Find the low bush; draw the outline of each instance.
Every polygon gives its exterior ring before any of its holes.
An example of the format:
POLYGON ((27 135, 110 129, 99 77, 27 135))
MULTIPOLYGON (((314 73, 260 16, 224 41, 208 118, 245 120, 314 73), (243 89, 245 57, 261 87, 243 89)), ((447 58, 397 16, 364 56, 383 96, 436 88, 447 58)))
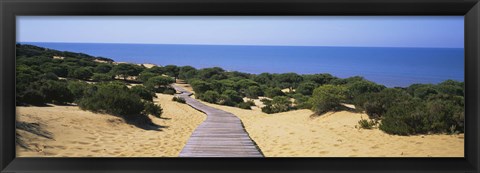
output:
POLYGON ((315 89, 311 98, 309 101, 312 106, 312 110, 317 114, 321 114, 325 113, 329 111, 337 111, 344 107, 340 104, 346 99, 346 95, 347 91, 346 87, 327 84, 328 85, 323 85, 315 89))
POLYGON ((172 88, 168 87, 169 88, 165 88, 162 93, 164 94, 173 95, 176 93, 176 90, 172 88))
POLYGON ((426 126, 424 119, 428 116, 425 108, 426 108, 425 104, 418 99, 411 99, 393 104, 388 110, 382 118, 381 124, 380 124, 379 128, 383 131, 390 134, 403 135, 409 135, 428 132, 430 130, 426 126))
POLYGON ((157 76, 149 78, 147 82, 145 82, 145 87, 146 87, 150 90, 154 91, 158 93, 173 94, 175 93, 175 90, 171 89, 169 85, 175 82, 175 80, 169 77, 161 76, 157 76))
POLYGON ((296 90, 296 93, 299 93, 303 95, 312 95, 313 91, 317 86, 315 83, 308 81, 309 82, 304 82, 300 84, 296 90))
POLYGON ((68 76, 72 78, 83 80, 87 80, 91 78, 93 74, 89 69, 84 67, 80 67, 80 68, 71 69, 71 71, 69 71, 68 76))
POLYGON ((241 97, 239 93, 233 90, 227 90, 222 93, 223 98, 224 98, 230 102, 234 102, 232 103, 237 104, 243 102, 243 98, 241 97))
POLYGON ((248 90, 247 88, 245 92, 246 97, 254 99, 257 99, 259 95, 260 96, 263 96, 264 94, 264 93, 260 87, 258 86, 250 86, 249 88, 248 86, 248 90))
POLYGON ((144 109, 143 114, 149 114, 154 116, 158 118, 160 118, 162 113, 163 113, 163 109, 158 105, 156 105, 152 102, 148 101, 144 101, 144 109))
MULTIPOLYGON (((79 101, 79 105, 81 109, 85 110, 89 110, 95 112, 99 112, 106 113, 114 115, 125 118, 127 120, 143 119, 148 118, 144 113, 145 108, 145 104, 142 100, 140 96, 130 91, 126 86, 119 83, 107 83, 96 85, 94 87, 94 92, 86 95, 79 101)), ((147 112, 152 112, 152 110, 148 110, 147 112)))
POLYGON ((74 103, 75 102, 78 102, 84 95, 89 94, 91 93, 89 92, 93 92, 92 87, 93 86, 85 82, 80 81, 76 81, 70 80, 67 85, 68 89, 70 90, 73 95, 75 99, 74 103))
POLYGON ((113 79, 113 77, 111 75, 107 74, 98 73, 94 73, 92 77, 91 77, 93 81, 100 82, 108 81, 112 81, 113 79))
POLYGON ((292 103, 288 97, 282 96, 279 96, 275 97, 271 100, 267 99, 263 99, 261 100, 264 104, 266 106, 262 107, 262 111, 269 114, 274 113, 285 112, 290 110, 293 109, 292 103))
POLYGON ((42 77, 39 77, 45 80, 59 80, 58 76, 54 73, 50 72, 49 72, 47 73, 46 73, 40 76, 42 77))
MULTIPOLYGON (((355 107, 362 107, 362 105, 366 113, 372 119, 377 119, 381 117, 389 110, 391 106, 397 103, 411 99, 411 97, 407 92, 400 89, 388 88, 376 93, 368 94, 364 99, 365 99, 363 105, 359 103, 356 103, 355 107)), ((361 102, 359 101, 357 100, 357 102, 361 102)))
POLYGON ((220 95, 218 92, 209 90, 204 93, 200 95, 200 99, 207 102, 212 103, 217 103, 218 99, 219 101, 220 95))
POLYGON ((43 93, 42 93, 38 90, 32 88, 28 88, 27 90, 21 93, 17 94, 17 102, 20 104, 24 104, 37 105, 44 105, 45 103, 45 99, 43 93))
POLYGON ((271 98, 278 96, 285 96, 285 95, 284 91, 283 93, 281 89, 277 88, 267 88, 265 92, 265 96, 271 98))
POLYGON ((47 81, 41 81, 39 85, 40 85, 40 91, 43 95, 44 97, 44 101, 47 103, 61 104, 72 103, 75 99, 74 95, 72 93, 68 88, 67 86, 67 82, 65 81, 45 80, 47 81))
POLYGON ((360 128, 367 129, 372 129, 376 124, 374 120, 368 120, 362 119, 358 121, 358 123, 360 126, 360 128))
POLYGON ((298 94, 294 94, 293 97, 295 99, 294 103, 296 108, 301 109, 311 109, 312 107, 312 105, 309 101, 310 97, 297 93, 298 94))
POLYGON ((145 87, 140 85, 136 85, 136 86, 131 87, 130 91, 139 96, 143 99, 149 101, 153 101, 153 98, 156 97, 155 93, 145 87))
POLYGON ((140 73, 137 79, 142 82, 145 83, 151 78, 159 75, 157 75, 157 74, 149 72, 144 72, 140 73))
POLYGON ((255 102, 252 100, 248 100, 244 103, 246 103, 251 106, 255 106, 255 102))
POLYGON ((186 102, 186 100, 182 97, 174 97, 173 96, 172 101, 174 101, 185 104, 186 102))
POLYGON ((240 102, 242 103, 238 103, 237 106, 238 107, 244 109, 251 109, 251 104, 246 102, 240 102))

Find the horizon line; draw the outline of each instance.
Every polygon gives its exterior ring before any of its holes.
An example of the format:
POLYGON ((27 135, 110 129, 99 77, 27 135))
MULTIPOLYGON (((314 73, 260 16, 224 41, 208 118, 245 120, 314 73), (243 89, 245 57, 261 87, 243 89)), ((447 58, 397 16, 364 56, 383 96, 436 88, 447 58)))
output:
POLYGON ((435 48, 456 49, 464 49, 464 47, 421 47, 397 46, 356 46, 334 45, 265 45, 243 44, 212 44, 186 43, 182 44, 178 43, 122 43, 100 42, 51 42, 29 41, 24 41, 22 42, 15 42, 18 43, 50 43, 77 44, 128 44, 149 45, 182 45, 203 46, 255 46, 276 47, 343 47, 364 48, 435 48))

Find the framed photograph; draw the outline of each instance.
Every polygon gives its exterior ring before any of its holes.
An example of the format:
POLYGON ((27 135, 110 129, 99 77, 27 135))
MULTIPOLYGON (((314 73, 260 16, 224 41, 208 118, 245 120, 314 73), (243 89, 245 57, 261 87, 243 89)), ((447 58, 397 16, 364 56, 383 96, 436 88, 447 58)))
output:
POLYGON ((1 1, 1 78, 0 117, 1 127, 0 172, 301 172, 479 172, 478 107, 480 7, 477 0, 458 1, 448 0, 330 1, 326 0, 242 1, 133 1, 129 0, 97 1, 80 0, 58 1, 1 1))

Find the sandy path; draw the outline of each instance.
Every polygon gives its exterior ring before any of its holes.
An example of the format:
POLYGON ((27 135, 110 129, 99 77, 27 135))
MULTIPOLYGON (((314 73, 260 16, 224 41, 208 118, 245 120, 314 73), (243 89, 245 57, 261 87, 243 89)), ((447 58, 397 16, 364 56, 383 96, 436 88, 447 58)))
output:
POLYGON ((151 117, 154 123, 162 126, 161 131, 145 130, 124 123, 122 119, 110 115, 102 114, 98 114, 81 110, 76 106, 31 107, 17 107, 17 121, 32 123, 37 123, 44 130, 53 134, 53 139, 49 139, 21 130, 16 131, 31 150, 27 150, 17 146, 17 156, 22 157, 40 157, 44 156, 51 157, 177 157, 181 150, 196 127, 205 120, 206 116, 202 113, 195 110, 187 105, 171 101, 173 96, 169 95, 157 94, 158 98, 154 101, 162 106, 164 112, 161 119, 153 117, 151 117))

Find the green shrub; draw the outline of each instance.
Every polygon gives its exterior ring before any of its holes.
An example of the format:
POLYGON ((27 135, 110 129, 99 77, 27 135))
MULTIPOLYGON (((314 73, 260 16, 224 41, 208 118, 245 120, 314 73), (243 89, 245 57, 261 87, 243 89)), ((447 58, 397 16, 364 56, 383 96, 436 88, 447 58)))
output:
POLYGON ((193 78, 197 73, 197 69, 193 68, 195 67, 189 66, 182 66, 184 67, 180 67, 179 74, 180 75, 178 75, 180 79, 188 80, 189 79, 193 78))
MULTIPOLYGON (((170 87, 169 85, 175 82, 175 80, 169 77, 161 76, 155 76, 157 77, 153 77, 149 78, 145 85, 148 89, 159 93, 163 93, 170 87)), ((173 94, 176 92, 174 91, 172 94, 173 94)), ((170 91, 167 92, 171 93, 170 91)))
POLYGON ((81 109, 88 110, 95 112, 101 112, 111 114, 122 117, 126 119, 135 119, 146 115, 142 114, 145 105, 142 101, 140 96, 129 91, 129 89, 124 85, 117 83, 106 83, 93 86, 95 91, 90 95, 86 95, 79 101, 79 105, 81 109))
POLYGON ((45 103, 45 98, 43 94, 43 93, 36 89, 32 88, 29 88, 25 91, 21 93, 17 93, 17 102, 19 102, 21 104, 40 105, 44 105, 45 103))
POLYGON ((79 81, 68 81, 67 87, 73 95, 76 103, 77 102, 85 95, 88 94, 89 90, 90 91, 94 92, 90 89, 92 89, 92 86, 89 84, 85 82, 79 81))
POLYGON ((111 81, 113 80, 113 76, 106 74, 98 73, 94 73, 92 77, 92 80, 98 82, 111 81))
POLYGON ((447 80, 437 85, 436 88, 440 93, 451 95, 464 96, 464 82, 460 82, 452 80, 447 80))
POLYGON ((224 96, 230 101, 234 103, 238 103, 243 102, 243 99, 236 91, 232 90, 227 90, 222 93, 223 97, 224 96))
POLYGON ((261 108, 262 112, 269 114, 275 113, 272 109, 272 107, 270 106, 265 106, 261 108))
POLYGON ((364 80, 358 80, 360 81, 355 81, 347 85, 348 94, 348 98, 350 103, 354 103, 356 98, 366 94, 369 93, 375 93, 379 92, 384 89, 385 89, 385 86, 376 84, 376 83, 370 81, 364 80))
POLYGON ((271 98, 278 96, 285 96, 285 93, 280 90, 282 89, 276 88, 268 88, 265 92, 265 96, 271 98))
POLYGON ((100 64, 96 66, 94 70, 95 73, 99 73, 103 74, 108 73, 111 71, 112 67, 111 65, 107 64, 100 64))
POLYGON ((164 89, 162 93, 164 94, 173 95, 176 93, 176 90, 172 88, 168 87, 164 89))
POLYGON ((71 91, 68 89, 66 81, 61 81, 47 80, 42 82, 40 87, 40 91, 44 96, 45 102, 49 103, 60 104, 72 103, 75 99, 75 98, 71 91))
POLYGON ((130 91, 139 96, 143 99, 149 101, 153 101, 153 98, 156 97, 155 93, 145 87, 140 85, 137 85, 130 88, 130 91))
POLYGON ((278 85, 276 86, 283 88, 289 88, 290 93, 293 89, 294 88, 298 87, 299 83, 300 83, 303 81, 303 77, 295 73, 284 73, 280 74, 274 75, 274 81, 276 81, 278 85))
POLYGON ((248 101, 244 102, 251 106, 255 106, 255 102, 251 100, 246 100, 248 101))
POLYGON ((200 99, 207 102, 212 103, 217 103, 219 99, 220 95, 218 92, 209 90, 210 91, 207 91, 203 94, 200 95, 200 99))
POLYGON ((260 100, 263 102, 265 106, 263 108, 262 106, 262 111, 269 114, 274 113, 285 112, 290 110, 294 107, 292 107, 292 103, 288 97, 282 96, 277 96, 272 99, 273 100, 265 99, 260 100))
POLYGON ((272 99, 272 104, 273 110, 275 110, 277 112, 284 112, 290 110, 292 107, 292 101, 291 103, 290 98, 283 96, 277 96, 272 99))
POLYGON ((307 81, 312 82, 318 85, 322 85, 331 83, 332 79, 333 80, 337 78, 331 75, 332 74, 328 74, 324 73, 325 74, 313 74, 303 75, 304 81, 307 81))
POLYGON ((138 80, 144 83, 146 83, 149 79, 153 77, 158 76, 158 74, 153 73, 149 72, 145 72, 145 71, 141 73, 140 73, 138 77, 138 80))
POLYGON ((417 97, 424 100, 433 95, 439 94, 438 93, 438 92, 433 85, 423 85, 415 89, 413 93, 414 93, 414 97, 417 97))
POLYGON ((174 101, 185 104, 186 102, 186 100, 182 97, 174 97, 173 96, 172 101, 174 101))
POLYGON ((156 105, 152 102, 148 101, 144 101, 144 110, 143 114, 147 114, 147 115, 149 114, 154 116, 158 118, 160 118, 162 113, 163 113, 163 109, 158 105, 156 105))
POLYGON ((428 127, 427 129, 424 120, 428 115, 425 109, 425 104, 419 99, 409 99, 401 102, 397 102, 390 107, 382 118, 381 124, 380 124, 379 128, 383 131, 390 134, 404 135, 408 135, 428 132, 428 127))
POLYGON ((303 109, 310 109, 312 108, 312 104, 309 101, 310 97, 297 93, 298 94, 294 94, 293 97, 295 99, 294 103, 296 108, 303 109))
POLYGON ((49 72, 44 74, 39 78, 41 78, 45 80, 59 80, 58 76, 54 73, 49 72))
MULTIPOLYGON (((398 89, 391 88, 387 88, 377 93, 373 93, 366 96, 367 101, 363 104, 363 108, 368 116, 372 119, 376 119, 382 117, 390 108, 393 104, 407 100, 411 99, 411 96, 405 91, 398 89)), ((357 105, 355 106, 361 107, 362 105, 357 105)))
POLYGON ((241 102, 237 104, 237 107, 244 109, 251 109, 251 104, 246 102, 241 102))
POLYGON ((67 77, 68 75, 68 66, 62 65, 57 65, 55 66, 50 68, 49 72, 51 72, 55 74, 60 77, 67 77))
POLYGON ((80 68, 71 69, 69 72, 68 76, 72 78, 83 80, 87 80, 91 78, 93 74, 89 69, 84 67, 80 67, 80 68))
POLYGON ((371 120, 370 121, 368 120, 362 119, 358 121, 358 125, 359 124, 361 128, 366 129, 371 129, 376 125, 375 121, 371 120))
POLYGON ((302 94, 303 95, 312 95, 313 91, 317 86, 315 83, 311 82, 305 82, 301 83, 298 87, 295 92, 298 93, 302 94))
POLYGON ((321 114, 325 113, 329 111, 337 111, 344 107, 340 104, 346 99, 347 88, 343 86, 338 86, 327 84, 328 85, 323 85, 315 89, 311 98, 309 101, 312 106, 312 110, 317 114, 321 114))
POLYGON ((434 100, 427 101, 426 107, 428 115, 424 121, 427 126, 428 132, 439 133, 449 133, 464 132, 464 106, 461 102, 460 104, 453 99, 443 100, 438 99, 434 100))
POLYGON ((125 81, 129 76, 138 76, 141 71, 142 73, 143 68, 135 64, 122 63, 115 66, 111 70, 113 74, 124 78, 125 81))
POLYGON ((254 99, 257 99, 259 95, 260 96, 263 96, 264 94, 262 90, 259 86, 252 86, 248 87, 245 91, 245 93, 246 97, 254 99))

